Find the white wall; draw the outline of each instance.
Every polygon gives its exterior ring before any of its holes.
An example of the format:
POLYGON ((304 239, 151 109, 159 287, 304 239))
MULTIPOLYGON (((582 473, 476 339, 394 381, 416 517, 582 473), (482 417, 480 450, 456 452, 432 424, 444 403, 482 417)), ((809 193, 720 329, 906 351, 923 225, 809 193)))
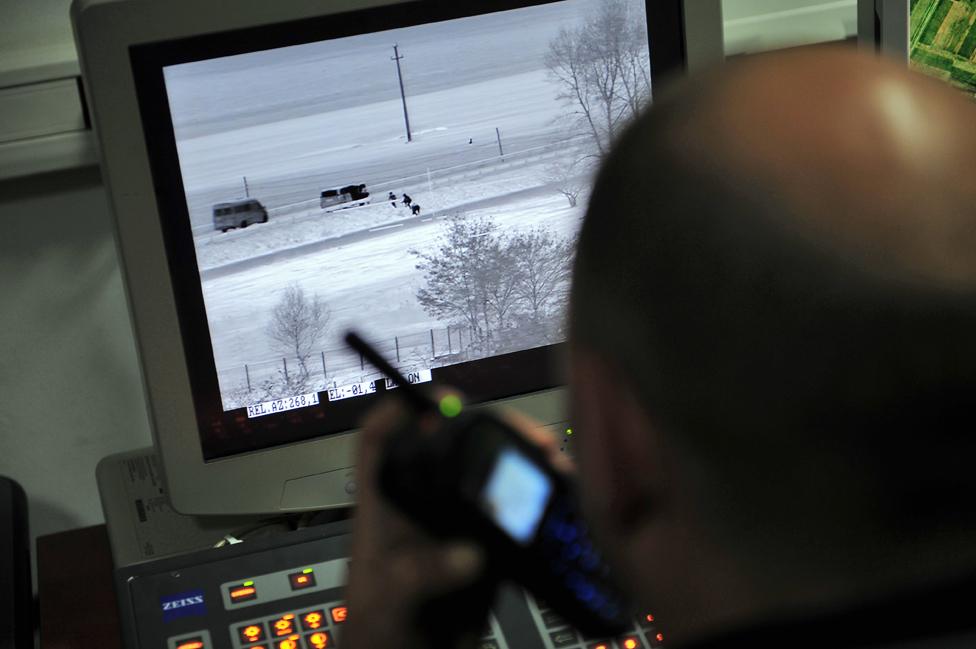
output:
POLYGON ((0 183, 0 407, 0 473, 18 480, 28 493, 33 536, 103 521, 94 478, 95 463, 107 454, 151 444, 131 330, 125 305, 106 198, 96 167, 0 183))
POLYGON ((786 47, 841 40, 857 36, 857 0, 722 0, 725 49, 727 55, 753 53, 786 47))
POLYGON ((12 69, 71 60, 75 59, 73 39, 68 14, 70 0, 0 0, 0 73, 12 69))

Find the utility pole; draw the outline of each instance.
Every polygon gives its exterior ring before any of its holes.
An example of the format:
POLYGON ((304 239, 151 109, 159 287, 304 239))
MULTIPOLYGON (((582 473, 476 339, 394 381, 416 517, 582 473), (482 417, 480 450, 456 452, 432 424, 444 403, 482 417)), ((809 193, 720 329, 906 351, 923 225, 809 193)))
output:
POLYGON ((407 138, 407 142, 412 141, 412 138, 407 109, 403 84, 400 60, 404 57, 398 53, 398 46, 396 43, 393 47, 394 51, 394 57, 392 57, 396 64, 399 86, 401 97, 404 118, 407 138))

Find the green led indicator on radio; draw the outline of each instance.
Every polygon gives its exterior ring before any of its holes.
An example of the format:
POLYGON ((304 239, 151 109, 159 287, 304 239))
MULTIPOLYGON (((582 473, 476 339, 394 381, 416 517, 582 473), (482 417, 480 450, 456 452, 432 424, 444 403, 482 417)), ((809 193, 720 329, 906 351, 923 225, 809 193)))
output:
POLYGON ((313 570, 312 568, 307 568, 302 571, 304 575, 305 574, 310 574, 314 571, 313 570))
POLYGON ((243 586, 248 587, 253 586, 255 582, 250 580, 248 581, 243 582, 243 586))
POLYGON ((573 429, 571 428, 567 428, 565 432, 566 435, 569 436, 573 434, 573 429))
POLYGON ((439 402, 439 409, 442 415, 447 418, 453 418, 460 414, 462 410, 462 403, 460 399, 457 395, 449 394, 441 398, 439 402))

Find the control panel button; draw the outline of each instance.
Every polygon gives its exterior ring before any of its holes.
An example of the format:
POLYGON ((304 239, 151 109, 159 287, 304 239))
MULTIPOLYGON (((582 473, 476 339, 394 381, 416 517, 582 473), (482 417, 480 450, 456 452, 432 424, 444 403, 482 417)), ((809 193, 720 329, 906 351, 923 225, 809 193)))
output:
POLYGON ((239 626, 237 630, 240 641, 245 644, 248 644, 261 641, 266 639, 265 627, 260 621, 239 626))
POLYGON ((316 610, 303 613, 300 618, 302 629, 305 631, 314 631, 322 628, 325 626, 326 622, 324 610, 316 610))
POLYGON ((617 641, 621 649, 643 649, 643 644, 640 639, 636 636, 626 636, 617 641))
POLYGON ((239 584, 228 587, 228 593, 231 604, 236 604, 256 599, 257 595, 256 587, 253 581, 246 581, 239 584))
POLYGON ((289 636, 295 633, 295 614, 289 613, 284 615, 271 622, 271 629, 272 635, 276 637, 289 636))
POLYGON ((557 614, 550 610, 541 613, 541 617, 544 625, 548 628, 553 628, 566 626, 566 622, 557 614))
POLYGON ((316 582, 314 572, 310 567, 302 571, 289 574, 288 577, 292 591, 296 591, 316 586, 316 582))
POLYGON ((650 646, 653 647, 662 647, 664 643, 664 638, 662 633, 653 631, 649 631, 644 634, 650 646))
POLYGON ((327 631, 319 631, 305 636, 306 645, 311 649, 325 649, 334 647, 331 634, 327 631))
POLYGON ((655 618, 653 614, 648 613, 641 618, 640 621, 641 626, 645 628, 651 627, 655 622, 655 618))
POLYGON ((565 647, 577 644, 577 636, 575 631, 569 628, 550 633, 550 640, 553 646, 557 648, 561 647, 565 647))
POLYGON ((301 638, 297 635, 293 635, 275 642, 275 649, 302 649, 301 638))
POLYGON ((176 649, 207 649, 202 637, 193 637, 191 638, 181 639, 176 642, 176 649))
POLYGON ((586 645, 586 649, 612 649, 610 643, 601 641, 602 642, 597 642, 586 645))
POLYGON ((332 620, 334 624, 342 624, 346 622, 348 613, 348 610, 346 606, 337 606, 330 609, 330 615, 332 620))

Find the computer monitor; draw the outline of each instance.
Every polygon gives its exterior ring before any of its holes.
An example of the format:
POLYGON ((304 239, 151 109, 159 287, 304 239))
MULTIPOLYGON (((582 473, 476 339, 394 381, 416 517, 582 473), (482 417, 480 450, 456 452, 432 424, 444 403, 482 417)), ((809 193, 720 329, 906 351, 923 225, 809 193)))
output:
POLYGON ((392 385, 340 343, 346 328, 356 328, 413 380, 450 382, 478 404, 510 403, 552 426, 565 421, 559 361, 570 257, 593 166, 629 114, 648 97, 661 76, 684 68, 686 61, 721 57, 721 42, 702 43, 693 58, 688 53, 696 28, 712 35, 720 13, 684 12, 681 1, 605 0, 246 1, 75 2, 73 14, 82 67, 116 221, 117 240, 144 380, 152 430, 173 507, 183 513, 257 513, 341 506, 354 500, 354 429, 362 415, 392 385))

